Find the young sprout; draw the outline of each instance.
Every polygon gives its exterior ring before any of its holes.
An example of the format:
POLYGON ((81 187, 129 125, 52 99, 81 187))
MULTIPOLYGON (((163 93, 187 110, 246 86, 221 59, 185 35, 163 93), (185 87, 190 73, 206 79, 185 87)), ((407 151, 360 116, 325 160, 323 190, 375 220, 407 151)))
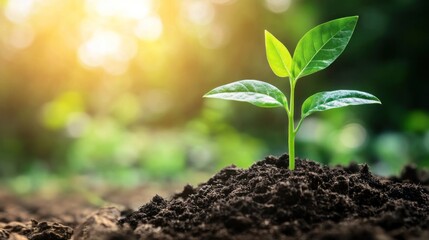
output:
POLYGON ((289 102, 284 94, 277 88, 267 83, 256 80, 242 80, 215 88, 203 96, 207 98, 214 98, 246 102, 250 103, 259 107, 270 108, 279 107, 284 108, 288 116, 288 135, 289 169, 294 171, 295 165, 295 137, 300 127, 303 120, 312 113, 337 108, 353 105, 370 104, 381 104, 380 100, 376 97, 368 93, 354 90, 343 90, 320 92, 313 95, 306 99, 302 105, 300 119, 296 127, 294 122, 295 104, 295 89, 298 79, 322 70, 326 68, 334 62, 343 51, 347 45, 352 35, 358 20, 358 16, 351 16, 330 21, 317 26, 306 33, 299 41, 292 57, 286 47, 268 31, 265 31, 265 44, 268 63, 274 73, 279 77, 289 78, 290 88, 289 102))

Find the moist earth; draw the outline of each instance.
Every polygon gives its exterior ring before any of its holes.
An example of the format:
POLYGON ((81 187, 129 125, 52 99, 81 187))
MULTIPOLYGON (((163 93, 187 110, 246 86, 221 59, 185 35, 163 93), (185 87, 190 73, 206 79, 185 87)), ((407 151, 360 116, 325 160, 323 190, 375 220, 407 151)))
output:
POLYGON ((296 160, 296 170, 292 171, 288 170, 288 156, 284 155, 279 158, 270 156, 246 169, 241 169, 234 166, 226 167, 207 181, 195 187, 187 185, 180 191, 167 200, 157 194, 151 200, 135 211, 108 207, 95 210, 84 218, 69 218, 67 222, 58 217, 56 221, 42 221, 27 219, 14 220, 5 216, 5 210, 0 201, 0 240, 7 239, 92 239, 118 240, 125 239, 264 239, 364 239, 368 240, 411 239, 429 239, 429 173, 408 165, 399 177, 386 178, 372 174, 367 165, 352 164, 346 167, 329 167, 307 160, 296 160))

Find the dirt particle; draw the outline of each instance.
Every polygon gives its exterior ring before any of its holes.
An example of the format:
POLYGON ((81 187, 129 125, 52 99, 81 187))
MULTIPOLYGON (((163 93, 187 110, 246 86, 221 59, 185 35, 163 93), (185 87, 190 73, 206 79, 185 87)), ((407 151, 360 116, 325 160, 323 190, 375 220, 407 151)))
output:
POLYGON ((333 191, 342 194, 348 194, 349 187, 349 183, 348 179, 343 176, 339 176, 335 178, 333 186, 333 191))
POLYGON ((252 220, 247 217, 243 216, 232 216, 225 221, 225 227, 234 231, 240 232, 251 227, 252 225, 252 220))
POLYGON ((31 240, 66 240, 70 239, 73 233, 73 229, 71 228, 58 223, 46 222, 47 221, 39 222, 32 220, 32 232, 27 236, 31 240))

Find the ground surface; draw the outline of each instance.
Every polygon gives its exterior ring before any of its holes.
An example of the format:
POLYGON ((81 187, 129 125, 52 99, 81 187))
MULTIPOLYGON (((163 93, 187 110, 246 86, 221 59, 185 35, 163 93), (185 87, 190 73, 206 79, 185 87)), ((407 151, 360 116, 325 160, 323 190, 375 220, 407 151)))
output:
POLYGON ((225 168, 206 182, 194 187, 188 185, 168 200, 156 195, 147 203, 135 211, 117 205, 109 207, 97 208, 74 201, 77 206, 68 206, 60 202, 52 203, 47 207, 18 202, 14 198, 0 197, 0 240, 43 239, 63 240, 68 239, 114 240, 131 239, 322 239, 376 239, 380 240, 397 239, 429 239, 429 175, 411 167, 405 168, 401 177, 388 179, 372 175, 366 165, 351 165, 345 168, 327 168, 311 161, 299 160, 295 171, 291 172, 287 168, 289 158, 285 155, 278 159, 274 157, 268 157, 245 170, 232 166, 225 168))

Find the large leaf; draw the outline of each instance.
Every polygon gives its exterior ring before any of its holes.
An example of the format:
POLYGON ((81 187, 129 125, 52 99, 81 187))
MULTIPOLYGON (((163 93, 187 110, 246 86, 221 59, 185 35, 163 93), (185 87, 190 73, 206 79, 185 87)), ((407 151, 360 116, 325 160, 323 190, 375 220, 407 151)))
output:
POLYGON ((292 58, 287 48, 276 38, 272 34, 265 30, 265 38, 266 54, 268 62, 272 70, 276 75, 280 77, 284 77, 291 76, 292 58))
POLYGON ((364 92, 352 90, 339 90, 335 91, 320 92, 315 94, 306 99, 302 105, 302 109, 301 118, 304 118, 315 112, 321 111, 325 111, 331 109, 339 108, 352 105, 373 104, 381 104, 380 100, 376 97, 371 94, 364 92))
POLYGON ((259 107, 264 107, 268 108, 277 107, 282 107, 287 106, 287 99, 281 91, 275 87, 267 83, 261 81, 255 80, 243 80, 224 85, 216 88, 204 95, 204 97, 209 98, 214 98, 246 102, 250 103, 259 107))
POLYGON ((343 51, 347 45, 352 35, 358 19, 358 16, 352 16, 333 20, 317 26, 305 34, 298 43, 293 56, 293 64, 292 68, 295 79, 305 76, 324 69, 330 65, 343 51))

